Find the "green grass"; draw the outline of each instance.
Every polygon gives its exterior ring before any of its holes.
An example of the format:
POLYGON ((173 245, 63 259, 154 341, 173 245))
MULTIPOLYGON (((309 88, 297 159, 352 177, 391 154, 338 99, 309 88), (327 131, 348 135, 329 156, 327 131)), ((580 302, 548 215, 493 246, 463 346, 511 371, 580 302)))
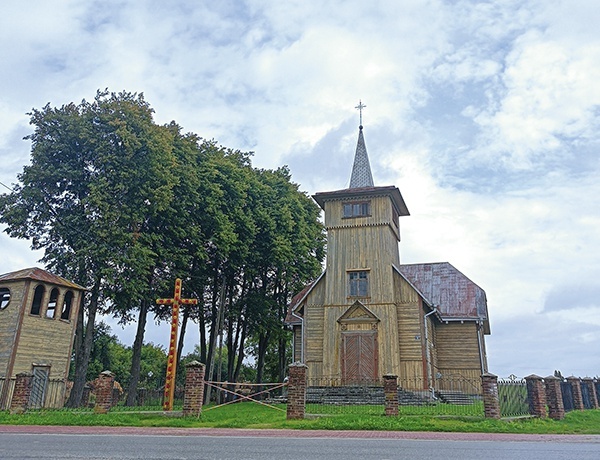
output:
POLYGON ((285 413, 251 403, 239 403, 211 410, 205 410, 200 418, 192 417, 187 418, 168 416, 158 413, 113 412, 106 414, 99 414, 64 410, 58 411, 33 411, 18 415, 11 415, 7 412, 0 412, 0 424, 25 425, 129 426, 150 427, 209 427, 232 428, 283 428, 309 430, 379 430, 412 431, 474 432, 495 433, 566 434, 600 434, 600 410, 577 411, 569 412, 563 421, 529 418, 510 420, 491 420, 480 417, 450 416, 409 416, 387 417, 380 415, 356 414, 334 414, 294 421, 287 421, 285 413))

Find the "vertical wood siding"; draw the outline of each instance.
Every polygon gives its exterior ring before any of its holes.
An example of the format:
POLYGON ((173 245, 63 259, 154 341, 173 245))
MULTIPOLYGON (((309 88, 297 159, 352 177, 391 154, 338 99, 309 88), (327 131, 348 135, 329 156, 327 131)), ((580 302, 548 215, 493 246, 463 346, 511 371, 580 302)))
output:
POLYGON ((477 325, 473 322, 450 322, 436 325, 437 363, 439 368, 447 370, 452 369, 475 369, 480 375, 481 369, 477 338, 477 325))

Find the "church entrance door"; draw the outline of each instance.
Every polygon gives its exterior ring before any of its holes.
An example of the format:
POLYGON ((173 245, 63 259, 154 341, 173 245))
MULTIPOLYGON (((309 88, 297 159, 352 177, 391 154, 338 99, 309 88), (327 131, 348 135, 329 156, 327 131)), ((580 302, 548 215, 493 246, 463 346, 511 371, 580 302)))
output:
POLYGON ((351 332, 342 332, 342 341, 341 360, 343 384, 368 383, 379 381, 377 374, 378 366, 377 339, 377 331, 353 331, 351 332))

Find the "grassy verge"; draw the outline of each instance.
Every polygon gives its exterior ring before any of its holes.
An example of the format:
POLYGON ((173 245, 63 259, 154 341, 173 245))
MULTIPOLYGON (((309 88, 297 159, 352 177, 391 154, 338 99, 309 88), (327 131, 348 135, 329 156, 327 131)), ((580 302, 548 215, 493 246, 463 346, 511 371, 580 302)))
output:
POLYGON ((379 415, 354 415, 342 414, 319 417, 296 421, 288 421, 284 412, 275 410, 249 403, 240 403, 230 406, 204 411, 200 418, 186 418, 167 416, 157 413, 112 412, 104 415, 87 412, 65 411, 32 411, 25 414, 11 415, 7 412, 0 412, 0 424, 27 425, 133 426, 148 427, 208 427, 231 428, 285 428, 309 430, 314 429, 337 430, 378 430, 513 433, 548 434, 600 434, 600 410, 577 411, 569 412, 564 420, 558 421, 547 419, 488 420, 480 417, 430 416, 410 416, 386 417, 379 415))

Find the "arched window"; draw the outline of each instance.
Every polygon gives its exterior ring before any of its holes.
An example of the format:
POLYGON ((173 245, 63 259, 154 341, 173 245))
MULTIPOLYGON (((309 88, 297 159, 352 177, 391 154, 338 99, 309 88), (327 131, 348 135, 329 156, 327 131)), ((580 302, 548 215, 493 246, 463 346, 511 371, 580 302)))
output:
POLYGON ((43 285, 38 285, 35 289, 32 303, 31 307, 30 314, 35 315, 40 315, 42 301, 45 293, 45 289, 43 285))
POLYGON ((10 301, 10 290, 7 288, 0 288, 0 310, 2 310, 7 307, 10 301))
POLYGON ((50 294, 50 298, 47 307, 46 314, 46 318, 54 318, 55 315, 58 302, 59 292, 58 288, 53 288, 50 294))
POLYGON ((69 320, 70 318, 71 310, 73 299, 73 292, 71 291, 67 291, 64 297, 64 299, 60 318, 64 320, 69 320))

